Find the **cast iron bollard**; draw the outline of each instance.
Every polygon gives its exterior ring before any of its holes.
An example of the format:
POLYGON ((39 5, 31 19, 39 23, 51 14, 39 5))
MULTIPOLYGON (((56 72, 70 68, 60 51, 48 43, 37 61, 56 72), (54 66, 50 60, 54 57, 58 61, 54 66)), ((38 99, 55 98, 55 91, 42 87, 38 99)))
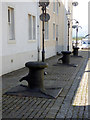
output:
POLYGON ((73 50, 73 54, 74 56, 78 56, 78 51, 79 47, 74 47, 73 50))
POLYGON ((61 53, 63 54, 62 61, 64 64, 69 64, 70 62, 70 56, 71 52, 69 51, 62 51, 61 53))
POLYGON ((44 62, 28 62, 24 65, 29 68, 29 74, 25 77, 23 77, 20 81, 20 82, 24 80, 26 80, 28 83, 28 87, 32 89, 44 89, 43 83, 44 79, 44 68, 48 67, 48 65, 44 62))
POLYGON ((54 87, 56 88, 51 87, 53 88, 45 88, 43 83, 44 81, 44 68, 48 67, 47 63, 43 62, 28 62, 24 65, 29 68, 29 72, 27 76, 23 77, 20 81, 20 82, 24 80, 26 80, 28 82, 28 86, 24 85, 21 85, 23 84, 17 86, 13 88, 7 92, 6 93, 6 94, 11 95, 15 95, 27 97, 40 97, 53 99, 54 97, 54 99, 58 97, 58 96, 62 90, 61 86, 60 88, 54 87))
POLYGON ((69 64, 70 62, 70 56, 71 52, 69 51, 63 51, 61 52, 63 55, 63 57, 58 59, 58 61, 62 60, 62 63, 65 64, 69 64))

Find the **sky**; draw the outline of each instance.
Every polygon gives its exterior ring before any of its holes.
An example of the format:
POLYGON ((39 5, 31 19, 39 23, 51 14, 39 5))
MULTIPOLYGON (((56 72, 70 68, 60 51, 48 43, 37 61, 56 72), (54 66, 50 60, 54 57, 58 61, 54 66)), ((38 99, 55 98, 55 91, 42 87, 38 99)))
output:
MULTIPOLYGON (((88 34, 88 3, 90 0, 77 0, 78 4, 79 5, 75 7, 74 5, 73 10, 73 19, 77 19, 75 20, 79 21, 79 25, 80 27, 81 25, 82 29, 79 27, 78 36, 83 36, 83 37, 88 34)), ((75 34, 76 30, 74 28, 73 33, 74 38, 76 34, 76 32, 75 34)))

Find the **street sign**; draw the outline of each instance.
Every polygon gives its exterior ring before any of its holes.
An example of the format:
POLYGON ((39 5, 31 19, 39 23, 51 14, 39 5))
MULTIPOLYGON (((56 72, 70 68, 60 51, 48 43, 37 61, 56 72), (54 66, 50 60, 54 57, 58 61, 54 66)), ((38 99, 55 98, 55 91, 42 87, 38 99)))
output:
POLYGON ((40 0, 39 3, 40 6, 45 7, 43 6, 48 6, 49 4, 49 0, 40 0))
POLYGON ((48 22, 50 18, 50 15, 48 13, 44 14, 46 13, 40 15, 40 20, 46 22, 48 22))

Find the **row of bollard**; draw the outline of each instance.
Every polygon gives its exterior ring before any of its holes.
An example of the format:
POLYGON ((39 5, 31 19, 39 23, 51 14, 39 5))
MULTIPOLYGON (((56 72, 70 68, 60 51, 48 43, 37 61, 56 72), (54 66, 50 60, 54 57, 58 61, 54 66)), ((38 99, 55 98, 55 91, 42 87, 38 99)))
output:
MULTIPOLYGON (((40 15, 40 19, 42 22, 42 48, 43 48, 42 51, 42 60, 43 62, 28 62, 24 65, 29 69, 29 71, 28 75, 27 75, 21 79, 20 80, 21 83, 24 79, 25 80, 28 82, 28 86, 19 86, 13 90, 13 93, 11 90, 11 94, 20 95, 25 95, 24 92, 26 92, 27 96, 29 96, 31 92, 31 97, 34 93, 35 97, 38 93, 40 97, 41 95, 42 94, 55 98, 58 96, 61 90, 62 89, 58 90, 57 89, 56 92, 54 92, 55 90, 53 91, 54 90, 50 90, 50 91, 45 89, 44 86, 44 72, 45 74, 44 70, 47 66, 48 67, 47 63, 44 62, 45 56, 44 45, 44 22, 45 22, 49 21, 50 17, 51 16, 47 13, 46 12, 46 8, 49 4, 49 0, 45 1, 41 0, 39 2, 39 7, 42 7, 42 14, 40 15), (19 90, 16 90, 17 89, 19 90)), ((68 64, 69 66, 70 62, 70 56, 71 52, 69 51, 62 51, 62 53, 63 57, 58 60, 62 60, 63 65, 64 64, 68 64)), ((78 48, 74 48, 73 54, 77 56, 78 56, 78 48)))
POLYGON ((63 56, 63 57, 58 59, 58 61, 62 61, 63 64, 65 64, 69 65, 70 63, 70 54, 73 53, 73 56, 77 56, 78 58, 78 50, 79 48, 78 47, 74 47, 73 50, 73 52, 69 51, 63 51, 61 52, 63 56))
MULTIPOLYGON (((52 99, 55 98, 59 95, 62 90, 62 88, 54 88, 46 89, 44 86, 44 69, 48 67, 48 64, 44 62, 28 62, 24 65, 29 69, 29 73, 27 75, 20 79, 20 83, 21 82, 24 80, 28 82, 28 86, 19 85, 14 88, 13 87, 10 91, 6 92, 6 94, 11 95, 24 96, 29 97, 27 96, 40 97, 48 98, 52 99)), ((70 65, 70 56, 71 52, 69 51, 62 51, 62 53, 63 57, 58 60, 62 60, 62 63, 68 65, 70 65)), ((78 56, 78 49, 74 49, 73 55, 76 56, 78 56)))
MULTIPOLYGON (((44 84, 44 69, 48 67, 48 64, 44 62, 28 62, 24 65, 29 69, 29 72, 27 76, 23 77, 20 81, 20 82, 24 80, 26 80, 28 82, 28 86, 27 87, 36 91, 36 90, 40 92, 41 91, 43 91, 43 94, 46 94, 44 86, 43 82, 44 84)), ((62 63, 65 64, 69 65, 70 63, 70 56, 71 52, 69 51, 63 51, 61 52, 63 56, 63 57, 58 60, 62 60, 62 63)), ((75 48, 73 54, 73 55, 78 56, 78 51, 76 50, 79 50, 75 48)), ((48 96, 50 93, 47 93, 48 96)))

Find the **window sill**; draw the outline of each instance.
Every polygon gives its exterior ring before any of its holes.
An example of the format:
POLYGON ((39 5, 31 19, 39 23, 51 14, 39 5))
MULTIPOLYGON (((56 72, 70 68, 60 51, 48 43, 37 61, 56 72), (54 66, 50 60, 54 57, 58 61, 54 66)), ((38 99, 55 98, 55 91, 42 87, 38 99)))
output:
POLYGON ((16 40, 8 40, 8 44, 16 44, 16 40))
POLYGON ((49 41, 49 39, 45 39, 45 41, 49 41))
POLYGON ((28 42, 36 42, 36 40, 28 40, 28 42))

